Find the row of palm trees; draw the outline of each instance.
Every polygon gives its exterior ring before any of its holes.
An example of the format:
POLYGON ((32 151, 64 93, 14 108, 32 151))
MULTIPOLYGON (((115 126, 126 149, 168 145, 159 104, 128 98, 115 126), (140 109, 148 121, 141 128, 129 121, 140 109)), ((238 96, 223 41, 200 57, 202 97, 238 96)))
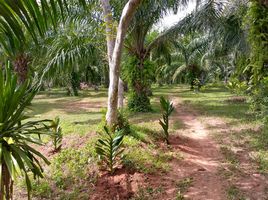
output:
MULTIPOLYGON (((0 1, 0 60, 12 62, 14 70, 20 78, 13 77, 11 84, 15 94, 14 79, 23 87, 30 87, 28 81, 34 74, 39 76, 39 81, 50 81, 60 85, 70 85, 74 91, 77 86, 73 80, 76 76, 82 80, 99 82, 108 80, 108 62, 110 68, 110 83, 113 77, 114 85, 109 89, 109 97, 113 105, 107 105, 113 115, 109 115, 110 122, 116 121, 117 103, 118 85, 119 77, 112 76, 115 72, 123 78, 120 68, 121 57, 112 52, 112 57, 115 55, 115 60, 106 54, 105 36, 113 44, 117 51, 123 54, 123 61, 129 58, 135 60, 134 64, 126 67, 135 70, 138 74, 133 83, 131 90, 137 96, 141 95, 145 98, 136 98, 148 101, 150 85, 144 78, 144 68, 148 65, 152 66, 157 78, 164 82, 172 82, 185 79, 186 75, 190 76, 190 83, 192 78, 213 77, 218 74, 227 79, 234 72, 238 59, 248 54, 249 50, 246 38, 246 31, 242 25, 242 18, 245 14, 248 3, 241 0, 232 1, 218 0, 196 0, 196 10, 168 29, 161 32, 155 31, 153 26, 167 14, 171 11, 178 12, 178 8, 187 5, 188 0, 152 0, 134 1, 134 10, 127 7, 131 12, 131 19, 125 16, 129 23, 125 24, 124 17, 117 26, 125 5, 131 1, 102 0, 102 3, 111 3, 110 15, 104 16, 99 1, 94 0, 12 0, 8 1, 0 1), (114 42, 116 36, 122 36, 126 40, 118 40, 120 45, 114 42), (112 20, 106 23, 107 18, 112 20), (115 61, 118 66, 113 66, 115 61), (117 32, 117 28, 122 32, 117 32), (113 67, 117 67, 115 71, 113 67)), ((0 122, 0 137, 3 142, 4 125, 9 121, 3 118, 0 122)), ((11 176, 15 170, 2 163, 1 174, 8 171, 11 176)), ((30 167, 37 161, 33 158, 23 157, 22 163, 26 162, 30 167)), ((22 108, 19 100, 10 116, 18 111, 22 111, 26 105, 22 108)), ((1 97, 0 101, 0 113, 4 115, 6 107, 1 104, 7 104, 7 101, 3 102, 1 97)), ((11 187, 10 182, 13 177, 9 176, 5 185, 1 184, 1 191, 4 191, 3 187, 11 187)), ((27 145, 27 140, 18 143, 14 140, 13 145, 27 145)), ((0 159, 8 163, 7 157, 1 152, 0 159)), ((38 167, 32 169, 41 176, 41 171, 38 167)), ((23 133, 17 131, 17 136, 23 133)), ((18 123, 15 127, 22 127, 18 123)), ((4 195, 0 196, 0 200, 4 198, 4 195)), ((8 128, 12 128, 8 122, 8 128)), ((5 145, 11 144, 5 141, 5 145)), ((11 198, 8 193, 7 199, 11 198)), ((0 177, 1 181, 5 180, 0 177)), ((31 133, 35 132, 31 129, 31 133)))

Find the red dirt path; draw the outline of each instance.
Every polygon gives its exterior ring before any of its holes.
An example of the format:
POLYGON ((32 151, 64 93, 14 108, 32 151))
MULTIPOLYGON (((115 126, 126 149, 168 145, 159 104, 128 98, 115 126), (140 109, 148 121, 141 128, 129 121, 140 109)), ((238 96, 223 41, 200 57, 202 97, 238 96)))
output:
POLYGON ((139 187, 147 187, 156 188, 160 186, 164 189, 162 193, 152 199, 171 200, 175 199, 178 192, 177 182, 186 178, 190 178, 194 181, 184 194, 187 199, 200 200, 221 200, 225 199, 225 182, 218 174, 218 169, 223 158, 214 140, 209 136, 208 131, 205 126, 197 119, 198 115, 196 113, 181 105, 175 99, 174 104, 176 108, 176 112, 173 117, 173 121, 178 120, 182 121, 185 125, 184 129, 178 130, 170 136, 170 148, 162 147, 164 151, 170 151, 174 153, 182 153, 184 160, 174 158, 170 163, 170 170, 164 174, 145 175, 138 173, 127 174, 129 173, 122 171, 114 176, 110 177, 107 174, 100 178, 95 189, 93 199, 97 200, 106 199, 128 199, 135 193, 136 193, 139 187))

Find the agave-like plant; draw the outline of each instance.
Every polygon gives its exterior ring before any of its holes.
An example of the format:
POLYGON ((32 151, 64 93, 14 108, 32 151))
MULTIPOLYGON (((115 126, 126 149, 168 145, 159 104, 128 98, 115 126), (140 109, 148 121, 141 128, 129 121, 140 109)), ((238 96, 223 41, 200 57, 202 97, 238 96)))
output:
POLYGON ((21 84, 18 84, 18 80, 17 75, 13 74, 8 64, 7 64, 4 70, 0 68, 0 200, 8 200, 12 199, 13 193, 13 184, 16 177, 24 175, 28 192, 28 199, 30 199, 31 183, 29 175, 31 171, 34 178, 39 177, 43 177, 43 169, 41 165, 41 159, 47 164, 49 164, 49 162, 43 155, 32 146, 32 144, 38 145, 42 145, 41 135, 50 133, 49 129, 51 120, 47 120, 31 121, 25 112, 26 109, 29 105, 37 92, 39 87, 38 85, 32 86, 32 82, 28 80, 21 84))
POLYGON ((96 153, 98 154, 100 158, 105 164, 111 174, 113 174, 115 169, 115 167, 118 162, 118 156, 119 156, 123 153, 124 149, 123 150, 122 146, 124 135, 121 131, 115 131, 115 133, 111 133, 108 128, 109 127, 104 126, 104 133, 103 138, 98 139, 95 149, 96 149, 96 153))
POLYGON ((172 102, 171 102, 167 99, 165 99, 162 95, 160 98, 160 103, 162 111, 163 120, 159 120, 159 123, 163 129, 164 133, 164 138, 167 144, 169 144, 169 130, 168 132, 169 126, 169 117, 174 110, 174 107, 172 102))

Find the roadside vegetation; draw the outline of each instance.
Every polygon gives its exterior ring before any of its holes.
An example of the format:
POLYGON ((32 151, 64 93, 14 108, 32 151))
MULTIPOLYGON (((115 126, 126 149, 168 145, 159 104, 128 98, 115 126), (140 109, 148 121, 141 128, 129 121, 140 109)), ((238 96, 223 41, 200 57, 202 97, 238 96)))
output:
POLYGON ((135 0, 10 0, 0 2, 0 200, 49 199, 57 200, 94 199, 130 199, 134 200, 167 199, 266 199, 268 195, 268 7, 267 0, 135 0), (160 25, 167 16, 180 12, 186 14, 168 27, 160 25))

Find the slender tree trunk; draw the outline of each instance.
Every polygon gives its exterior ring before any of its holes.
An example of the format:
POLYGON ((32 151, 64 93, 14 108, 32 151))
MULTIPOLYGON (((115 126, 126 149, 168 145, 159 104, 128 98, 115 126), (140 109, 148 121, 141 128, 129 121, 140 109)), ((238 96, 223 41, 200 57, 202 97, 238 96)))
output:
POLYGON ((120 79, 122 78, 119 78, 118 91, 118 107, 119 109, 123 108, 124 100, 124 84, 122 80, 120 79))
POLYGON ((14 65, 14 70, 18 75, 18 81, 19 83, 23 83, 27 78, 28 73, 29 69, 29 57, 25 54, 23 53, 19 55, 15 58, 14 65))
POLYGON ((118 86, 120 71, 120 65, 123 46, 124 41, 128 26, 137 8, 142 1, 143 0, 129 0, 125 6, 122 12, 121 18, 117 30, 115 42, 112 34, 113 32, 113 26, 112 13, 110 4, 109 0, 101 0, 104 13, 104 20, 106 24, 107 47, 108 51, 109 65, 109 82, 110 80, 108 95, 108 107, 106 116, 106 120, 108 125, 112 125, 116 122, 117 118, 118 91, 118 86))

